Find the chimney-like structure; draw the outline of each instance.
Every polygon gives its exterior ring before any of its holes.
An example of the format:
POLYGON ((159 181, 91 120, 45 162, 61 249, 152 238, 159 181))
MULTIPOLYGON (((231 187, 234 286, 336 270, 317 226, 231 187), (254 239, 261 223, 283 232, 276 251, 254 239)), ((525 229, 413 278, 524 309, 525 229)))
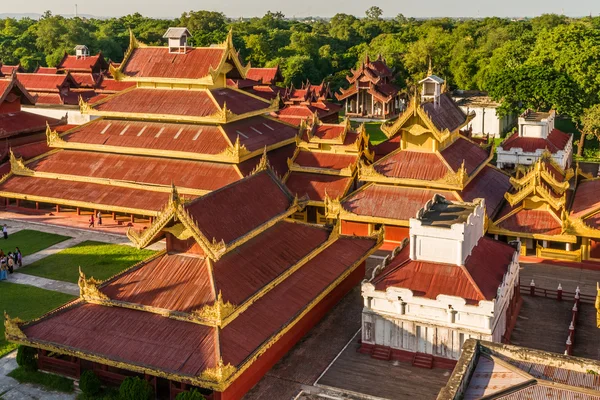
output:
POLYGON ((191 35, 187 28, 183 27, 170 27, 162 37, 168 39, 168 47, 170 53, 186 53, 188 48, 187 40, 191 35))
POLYGON ((83 45, 76 45, 75 48, 76 58, 85 58, 89 57, 89 50, 87 46, 83 45))
POLYGON ((437 193, 433 198, 427 202, 423 208, 419 210, 415 218, 411 218, 409 222, 410 228, 410 258, 415 261, 438 262, 459 265, 463 265, 477 243, 484 234, 485 210, 485 204, 484 199, 476 199, 472 202, 455 202, 449 201, 437 193))

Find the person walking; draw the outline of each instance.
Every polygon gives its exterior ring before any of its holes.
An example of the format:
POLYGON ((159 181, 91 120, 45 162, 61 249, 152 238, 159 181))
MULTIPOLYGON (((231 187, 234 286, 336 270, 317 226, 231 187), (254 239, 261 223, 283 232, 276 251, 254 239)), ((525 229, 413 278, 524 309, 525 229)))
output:
POLYGON ((91 228, 94 227, 94 217, 93 213, 90 217, 89 222, 89 226, 87 227, 91 228))
POLYGON ((11 274, 14 272, 15 259, 14 256, 16 255, 10 252, 8 254, 7 261, 8 273, 11 274))
POLYGON ((7 278, 7 271, 8 267, 7 266, 7 261, 6 257, 2 251, 0 249, 0 280, 6 280, 7 278))
POLYGON ((8 225, 4 224, 2 229, 3 235, 3 236, 5 240, 8 239, 8 231, 7 226, 8 225))
POLYGON ((97 223, 98 225, 102 225, 102 215, 100 211, 98 211, 97 216, 97 223))
POLYGON ((22 254, 18 246, 17 248, 16 246, 15 251, 17 260, 17 264, 19 268, 22 267, 22 254))

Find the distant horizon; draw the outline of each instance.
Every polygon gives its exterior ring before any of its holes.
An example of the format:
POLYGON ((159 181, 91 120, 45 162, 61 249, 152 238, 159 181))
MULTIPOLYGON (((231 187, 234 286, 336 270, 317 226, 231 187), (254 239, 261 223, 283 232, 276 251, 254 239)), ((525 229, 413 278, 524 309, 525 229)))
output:
POLYGON ((125 3, 119 0, 106 0, 99 2, 84 0, 31 0, 27 3, 5 2, 0 9, 0 15, 9 14, 43 14, 47 9, 56 15, 74 16, 76 3, 78 7, 78 15, 99 18, 119 17, 138 12, 146 17, 167 19, 178 18, 183 12, 204 10, 222 12, 231 19, 261 17, 268 11, 276 12, 280 11, 288 18, 329 18, 338 13, 350 14, 363 18, 366 10, 373 5, 379 6, 383 11, 383 18, 392 18, 401 13, 405 16, 422 19, 439 18, 482 18, 489 17, 512 18, 530 18, 545 14, 557 14, 575 18, 600 15, 600 2, 588 0, 576 0, 565 6, 564 2, 557 0, 548 0, 544 2, 532 1, 506 0, 502 2, 483 0, 476 3, 464 0, 456 0, 452 2, 445 0, 431 0, 427 2, 404 4, 390 0, 381 0, 369 2, 334 0, 325 3, 317 0, 305 0, 301 2, 286 2, 270 0, 260 0, 252 2, 245 0, 230 0, 226 3, 218 0, 207 0, 200 2, 185 0, 174 0, 168 3, 158 2, 149 2, 145 0, 131 0, 125 3))

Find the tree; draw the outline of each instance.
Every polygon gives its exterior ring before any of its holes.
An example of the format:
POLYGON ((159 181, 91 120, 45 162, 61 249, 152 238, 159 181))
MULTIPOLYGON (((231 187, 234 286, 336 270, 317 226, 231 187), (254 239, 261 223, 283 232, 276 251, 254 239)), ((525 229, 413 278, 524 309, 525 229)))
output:
POLYGON ((383 15, 383 11, 380 7, 376 6, 371 6, 370 8, 366 10, 366 15, 368 19, 373 20, 379 20, 382 15, 383 15))
POLYGON ((223 13, 208 11, 191 11, 183 13, 179 20, 179 26, 186 26, 192 35, 191 40, 195 46, 208 46, 214 43, 221 43, 225 38, 228 30, 226 17, 223 13))
POLYGON ((582 133, 579 145, 578 154, 580 157, 583 153, 583 149, 586 138, 590 140, 593 136, 598 140, 600 140, 600 104, 596 104, 591 107, 585 109, 582 114, 580 124, 582 133))

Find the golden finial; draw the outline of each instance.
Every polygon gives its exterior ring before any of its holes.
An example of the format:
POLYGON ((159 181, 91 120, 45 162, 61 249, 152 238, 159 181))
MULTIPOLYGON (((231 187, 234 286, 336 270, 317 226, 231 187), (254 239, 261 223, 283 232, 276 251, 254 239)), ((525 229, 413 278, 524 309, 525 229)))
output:
POLYGON ((4 315, 5 337, 10 340, 11 339, 15 340, 16 339, 26 339, 26 335, 21 331, 20 325, 24 323, 21 319, 17 318, 10 318, 6 311, 4 311, 4 315))
POLYGON ((428 73, 427 71, 428 76, 429 76, 433 75, 432 62, 432 58, 430 55, 428 58, 429 65, 428 66, 428 73))
POLYGON ((263 152, 263 153, 259 162, 254 169, 250 174, 251 175, 267 170, 270 166, 267 154, 267 148, 265 145, 263 152))

